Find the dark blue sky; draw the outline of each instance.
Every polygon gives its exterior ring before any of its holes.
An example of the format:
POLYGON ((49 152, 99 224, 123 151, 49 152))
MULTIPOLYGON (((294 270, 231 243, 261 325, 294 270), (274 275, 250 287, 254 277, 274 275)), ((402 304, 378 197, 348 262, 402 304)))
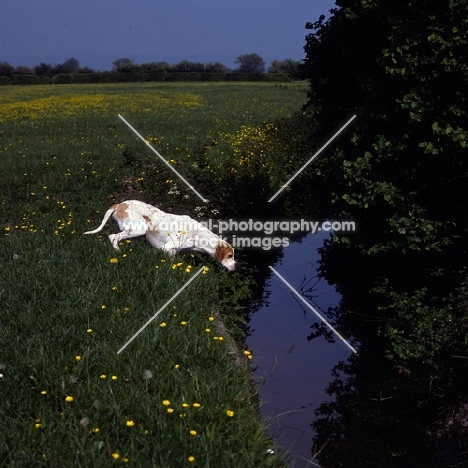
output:
POLYGON ((304 38, 307 33, 304 26, 307 21, 316 21, 321 14, 328 15, 334 4, 332 0, 0 0, 0 61, 6 61, 15 66, 22 65, 33 66, 43 62, 54 65, 72 57, 77 58, 82 66, 89 66, 97 70, 110 70, 114 60, 124 57, 132 58, 136 63, 155 61, 166 61, 173 65, 184 59, 201 62, 218 61, 233 68, 236 57, 242 54, 256 52, 268 63, 275 59, 282 60, 288 58, 299 60, 304 58, 304 38))

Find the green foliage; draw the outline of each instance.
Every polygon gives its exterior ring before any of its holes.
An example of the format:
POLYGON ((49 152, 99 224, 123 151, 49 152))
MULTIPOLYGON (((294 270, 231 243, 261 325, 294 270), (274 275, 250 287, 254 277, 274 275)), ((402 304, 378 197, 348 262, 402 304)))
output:
POLYGON ((34 75, 30 74, 25 74, 23 75, 13 75, 12 80, 13 84, 18 85, 24 85, 41 84, 41 80, 39 76, 34 75))
POLYGON ((41 76, 47 75, 48 76, 52 76, 53 74, 53 67, 51 64, 43 63, 43 62, 33 68, 36 75, 41 76))
POLYGON ((282 61, 277 60, 273 60, 271 64, 268 69, 268 73, 285 73, 291 76, 298 76, 301 68, 300 62, 291 59, 287 59, 282 61))
POLYGON ((256 53, 252 53, 248 54, 239 55, 234 62, 239 64, 238 71, 242 73, 263 73, 265 69, 265 63, 263 59, 256 53))
POLYGON ((56 75, 55 75, 52 80, 53 85, 54 84, 70 84, 74 82, 74 78, 73 75, 65 73, 61 73, 56 75))
POLYGON ((464 279, 463 272, 468 252, 468 205, 468 161, 466 154, 468 135, 468 95, 466 91, 468 71, 468 52, 466 32, 468 28, 468 3, 460 0, 410 2, 378 0, 340 0, 330 19, 307 25, 313 32, 308 35, 306 47, 308 72, 311 82, 307 111, 313 115, 318 125, 316 137, 322 139, 350 115, 357 114, 358 119, 331 156, 318 161, 317 169, 321 176, 317 183, 317 195, 332 203, 333 216, 354 218, 359 226, 359 236, 342 238, 349 250, 357 254, 358 261, 371 268, 374 277, 366 285, 369 292, 379 285, 379 300, 385 304, 385 315, 388 321, 382 332, 388 338, 389 354, 396 360, 420 360, 437 366, 448 339, 457 338, 463 317, 449 317, 452 309, 446 303, 450 294, 464 279))
POLYGON ((2 62, 4 61, 0 62, 0 76, 6 76, 8 77, 13 75, 14 71, 14 67, 10 64, 7 62, 2 62))
POLYGON ((172 71, 177 72, 196 72, 200 73, 205 71, 205 65, 202 63, 192 62, 187 60, 183 60, 177 64, 172 66, 172 71))
POLYGON ((403 292, 398 293, 387 286, 384 291, 389 297, 390 306, 380 308, 394 318, 389 325, 382 330, 382 335, 386 336, 392 343, 392 349, 389 353, 389 357, 393 360, 408 362, 416 360, 424 364, 431 364, 453 348, 453 324, 455 312, 452 304, 445 300, 440 300, 430 294, 427 288, 422 288, 411 293, 403 292), (427 343, 432 344, 427 347, 427 343))
POLYGON ((50 78, 46 75, 14 75, 11 80, 8 76, 0 76, 0 84, 71 84, 108 83, 151 82, 203 82, 208 81, 215 82, 230 81, 267 82, 291 82, 290 75, 283 73, 247 73, 233 72, 229 73, 207 72, 146 72, 128 71, 126 72, 102 72, 59 73, 50 78))
POLYGON ((119 58, 113 62, 113 71, 120 72, 129 72, 134 71, 134 70, 136 66, 131 59, 127 58, 119 58))
POLYGON ((31 75, 33 74, 33 70, 29 67, 23 66, 19 66, 15 68, 13 72, 13 75, 31 75))

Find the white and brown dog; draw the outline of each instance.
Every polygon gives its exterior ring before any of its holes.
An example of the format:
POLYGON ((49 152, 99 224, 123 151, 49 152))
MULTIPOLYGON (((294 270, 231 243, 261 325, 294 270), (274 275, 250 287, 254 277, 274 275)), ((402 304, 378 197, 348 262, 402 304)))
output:
POLYGON ((100 226, 95 230, 86 232, 83 234, 94 234, 100 232, 112 215, 121 230, 120 234, 110 234, 109 238, 114 248, 118 250, 120 241, 145 235, 151 246, 167 251, 170 255, 190 250, 194 250, 206 253, 216 259, 226 268, 230 271, 235 271, 236 263, 232 246, 197 221, 188 216, 169 214, 157 208, 143 202, 134 200, 129 200, 113 206, 107 210, 100 226))

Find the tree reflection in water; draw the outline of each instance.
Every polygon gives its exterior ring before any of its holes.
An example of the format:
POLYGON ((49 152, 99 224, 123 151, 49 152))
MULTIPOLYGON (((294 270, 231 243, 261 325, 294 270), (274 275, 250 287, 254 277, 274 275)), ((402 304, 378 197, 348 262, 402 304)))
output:
POLYGON ((430 422, 422 408, 427 404, 423 401, 416 401, 415 396, 419 392, 412 391, 413 385, 418 385, 417 377, 403 369, 393 367, 373 350, 360 347, 360 354, 350 356, 348 362, 338 364, 333 371, 334 381, 328 386, 327 393, 334 398, 329 402, 322 403, 315 412, 317 417, 312 424, 315 434, 313 441, 313 452, 322 467, 344 467, 420 468, 442 467, 441 460, 437 460, 434 449, 426 434, 427 427, 430 422))

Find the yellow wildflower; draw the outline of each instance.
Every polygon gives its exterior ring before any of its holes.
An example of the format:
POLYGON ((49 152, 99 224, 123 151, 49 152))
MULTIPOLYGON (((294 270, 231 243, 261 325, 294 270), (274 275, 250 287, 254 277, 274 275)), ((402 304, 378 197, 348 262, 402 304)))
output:
POLYGON ((252 359, 253 357, 251 351, 247 350, 244 350, 244 354, 246 355, 248 359, 252 359))

